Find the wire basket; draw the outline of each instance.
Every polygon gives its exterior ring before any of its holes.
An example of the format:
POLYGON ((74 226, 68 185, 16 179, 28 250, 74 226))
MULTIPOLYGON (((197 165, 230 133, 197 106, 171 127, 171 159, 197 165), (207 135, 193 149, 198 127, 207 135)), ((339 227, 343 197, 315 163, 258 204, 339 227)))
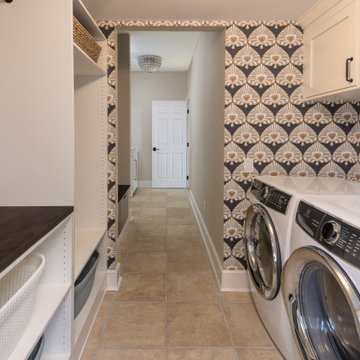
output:
POLYGON ((101 51, 101 47, 95 40, 81 24, 73 15, 73 39, 76 44, 95 62, 97 62, 101 51))
POLYGON ((31 316, 34 304, 37 286, 42 272, 45 266, 45 257, 41 254, 31 254, 7 273, 4 277, 0 279, 0 360, 6 360, 12 352, 16 346, 24 332, 31 316))

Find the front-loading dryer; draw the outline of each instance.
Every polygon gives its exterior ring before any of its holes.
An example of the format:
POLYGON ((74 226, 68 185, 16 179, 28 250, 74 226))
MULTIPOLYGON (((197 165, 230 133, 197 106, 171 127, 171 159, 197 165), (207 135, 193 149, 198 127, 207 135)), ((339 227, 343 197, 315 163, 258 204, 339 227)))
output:
POLYGON ((360 198, 360 192, 355 192, 353 196, 340 197, 336 196, 304 196, 298 205, 291 235, 291 255, 285 265, 282 274, 282 293, 293 335, 293 340, 305 360, 360 360, 360 198))
POLYGON ((283 265, 290 255, 290 248, 291 230, 295 215, 298 199, 305 194, 344 196, 352 195, 356 191, 360 192, 360 185, 341 179, 314 177, 310 178, 283 176, 258 176, 253 181, 249 197, 252 204, 248 209, 245 224, 245 249, 251 292, 254 304, 261 319, 270 336, 286 360, 302 359, 297 347, 292 341, 291 330, 286 310, 280 291, 280 281, 283 265))
POLYGON ((286 360, 301 359, 291 340, 291 330, 281 295, 279 296, 282 267, 290 252, 290 232, 294 214, 294 194, 299 195, 290 177, 281 177, 259 176, 253 180, 250 198, 252 205, 248 208, 245 223, 245 249, 250 286, 253 302, 264 325, 270 336, 286 360))

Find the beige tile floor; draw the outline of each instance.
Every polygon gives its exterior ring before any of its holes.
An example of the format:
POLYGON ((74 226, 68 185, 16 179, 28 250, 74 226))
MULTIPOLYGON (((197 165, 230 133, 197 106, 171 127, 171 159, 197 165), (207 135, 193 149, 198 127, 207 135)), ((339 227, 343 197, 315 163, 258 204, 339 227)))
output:
POLYGON ((188 198, 187 190, 139 189, 131 200, 131 213, 132 219, 120 244, 118 254, 123 269, 123 278, 119 292, 107 292, 90 335, 82 360, 241 360, 279 360, 283 359, 266 332, 256 312, 248 293, 219 293, 188 198))

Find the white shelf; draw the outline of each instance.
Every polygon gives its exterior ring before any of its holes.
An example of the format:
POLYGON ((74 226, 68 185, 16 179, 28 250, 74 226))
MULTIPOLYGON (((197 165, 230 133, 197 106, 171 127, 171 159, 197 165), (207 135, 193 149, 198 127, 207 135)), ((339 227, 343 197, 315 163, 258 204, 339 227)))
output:
POLYGON ((74 55, 74 74, 77 75, 86 75, 101 76, 105 76, 107 72, 103 69, 90 58, 77 44, 73 43, 74 55))
POLYGON ((45 331, 53 316, 56 312, 71 287, 71 284, 62 284, 60 285, 39 285, 36 296, 34 309, 29 323, 24 333, 17 346, 8 359, 9 360, 27 359, 31 352, 33 347, 45 331))
POLYGON ((83 4, 81 0, 73 0, 73 14, 78 20, 93 37, 98 41, 104 41, 107 40, 88 11, 83 4))
POLYGON ((99 229, 79 229, 75 230, 75 255, 74 276, 74 280, 76 280, 80 273, 92 254, 99 244, 105 232, 104 227, 99 229))

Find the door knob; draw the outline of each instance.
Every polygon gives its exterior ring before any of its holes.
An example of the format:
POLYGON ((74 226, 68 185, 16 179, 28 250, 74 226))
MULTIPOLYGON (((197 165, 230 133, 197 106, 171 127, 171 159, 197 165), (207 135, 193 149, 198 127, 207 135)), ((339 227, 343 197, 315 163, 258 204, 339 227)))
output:
POLYGON ((159 149, 155 147, 153 147, 152 150, 154 151, 158 151, 159 149))

